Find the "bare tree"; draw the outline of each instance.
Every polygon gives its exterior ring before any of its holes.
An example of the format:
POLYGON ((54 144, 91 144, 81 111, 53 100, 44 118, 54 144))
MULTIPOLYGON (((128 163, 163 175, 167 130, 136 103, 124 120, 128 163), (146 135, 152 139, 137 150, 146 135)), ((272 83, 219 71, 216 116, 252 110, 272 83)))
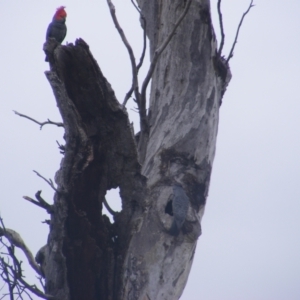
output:
MULTIPOLYGON (((114 23, 128 51, 132 67, 132 84, 121 105, 117 100, 112 88, 104 76, 84 41, 80 38, 73 44, 62 46, 51 40, 43 46, 50 63, 50 71, 45 72, 54 94, 64 123, 40 122, 16 112, 19 116, 28 118, 42 126, 49 124, 63 127, 65 143, 59 147, 64 156, 55 177, 55 183, 39 174, 55 190, 54 205, 49 205, 37 192, 36 200, 27 196, 23 198, 44 209, 50 214, 48 243, 39 251, 33 263, 34 270, 45 279, 44 293, 22 284, 39 297, 47 299, 128 299, 132 300, 179 299, 185 286, 193 260, 197 240, 201 233, 201 221, 204 211, 215 152, 220 107, 222 98, 231 77, 228 61, 232 57, 238 34, 228 57, 221 56, 225 36, 219 0, 218 8, 221 31, 221 42, 218 50, 211 19, 209 0, 138 0, 138 6, 132 1, 140 14, 146 45, 146 34, 150 42, 150 68, 143 82, 139 85, 138 72, 144 59, 144 50, 138 63, 118 21, 113 3, 107 0, 114 23), (132 95, 136 101, 140 118, 140 132, 134 135, 126 110, 126 103, 132 95), (111 210, 105 198, 106 191, 119 186, 123 209, 119 213, 111 210), (102 212, 103 204, 115 218, 113 224, 102 212), (147 110, 147 88, 151 80, 150 97, 147 110)), ((10 240, 11 246, 6 245, 11 262, 17 261, 12 250, 14 246, 29 252, 28 260, 32 260, 32 255, 23 242, 3 225, 0 234, 10 240)), ((3 273, 8 279, 10 291, 16 282, 20 282, 20 268, 4 260, 2 264, 3 273)), ((243 17, 238 29, 252 6, 252 2, 243 17)))

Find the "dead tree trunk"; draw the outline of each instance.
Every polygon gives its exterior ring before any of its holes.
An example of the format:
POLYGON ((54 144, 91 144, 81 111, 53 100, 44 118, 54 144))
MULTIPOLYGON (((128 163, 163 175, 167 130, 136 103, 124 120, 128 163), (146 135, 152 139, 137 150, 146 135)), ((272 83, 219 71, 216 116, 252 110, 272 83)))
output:
MULTIPOLYGON (((46 75, 52 87, 64 123, 65 135, 64 157, 55 178, 57 186, 47 246, 40 251, 37 257, 46 280, 46 293, 52 295, 57 299, 99 300, 116 299, 131 300, 179 299, 188 278, 198 237, 201 233, 200 221, 204 211, 215 151, 220 103, 230 76, 228 67, 217 53, 216 42, 210 16, 209 0, 193 0, 186 16, 180 24, 170 42, 158 60, 152 79, 150 101, 146 127, 140 131, 140 140, 134 137, 126 111, 118 102, 110 85, 101 72, 86 43, 80 39, 73 45, 46 45, 46 51, 50 61, 51 69, 46 75), (175 236, 169 233, 176 214, 174 187, 177 183, 188 199, 187 213, 175 236), (106 191, 116 187, 120 188, 122 211, 114 215, 113 225, 102 212, 106 191)), ((146 21, 152 59, 160 46, 172 30, 176 21, 185 8, 187 1, 158 0, 154 1, 138 0, 146 21)))
POLYGON ((65 129, 65 151, 60 170, 56 174, 57 191, 55 196, 54 211, 51 218, 50 233, 47 246, 39 256, 43 258, 38 260, 45 264, 43 268, 46 280, 46 292, 60 299, 116 299, 121 280, 124 257, 130 241, 132 227, 134 223, 134 215, 140 215, 144 206, 144 194, 146 180, 141 174, 141 167, 137 159, 136 146, 126 112, 121 108, 112 90, 89 51, 88 46, 81 40, 77 40, 75 45, 59 46, 49 56, 52 69, 46 75, 52 87, 63 121, 65 129), (115 216, 115 223, 111 225, 108 218, 102 214, 102 205, 107 189, 120 187, 122 202, 122 212, 115 216))
MULTIPOLYGON (((133 236, 127 252, 125 264, 127 272, 124 276, 124 284, 123 299, 179 299, 186 284, 192 263, 197 240, 201 232, 200 223, 204 210, 215 151, 221 100, 230 76, 228 69, 224 62, 216 53, 216 42, 210 16, 209 1, 192 1, 191 7, 168 46, 162 54, 157 64, 152 80, 149 110, 149 135, 145 160, 142 166, 142 173, 147 179, 148 194, 147 201, 147 210, 142 219, 138 230, 133 236), (175 238, 166 233, 171 226, 173 218, 170 214, 168 203, 174 181, 180 182, 188 195, 190 202, 188 213, 180 235, 175 238)), ((155 55, 156 50, 172 29, 176 20, 184 8, 185 1, 154 1, 140 0, 139 4, 147 21, 147 33, 150 40, 151 58, 155 55)))

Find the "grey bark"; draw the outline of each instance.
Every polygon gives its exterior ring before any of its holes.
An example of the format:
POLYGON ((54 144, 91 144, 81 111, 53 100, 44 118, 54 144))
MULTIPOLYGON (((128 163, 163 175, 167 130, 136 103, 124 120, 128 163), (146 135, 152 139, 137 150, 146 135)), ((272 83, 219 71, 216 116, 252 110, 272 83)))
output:
MULTIPOLYGON (((149 111, 149 123, 150 131, 145 162, 142 168, 143 175, 147 177, 147 184, 149 190, 148 209, 139 228, 133 237, 126 259, 127 272, 124 277, 124 299, 179 299, 186 284, 192 263, 198 237, 201 232, 200 222, 204 211, 215 150, 221 100, 226 87, 230 79, 230 72, 223 59, 217 56, 217 45, 211 21, 209 1, 195 0, 191 5, 189 12, 178 29, 170 44, 163 53, 157 65, 152 81, 149 111), (173 217, 165 212, 172 191, 171 186, 175 179, 181 183, 190 199, 188 215, 181 234, 176 238, 165 234, 171 226, 173 217)), ((147 33, 150 40, 151 56, 170 31, 184 7, 185 1, 154 1, 140 0, 139 4, 147 21, 147 33)))
MULTIPOLYGON (((52 87, 65 127, 65 152, 60 169, 56 175, 57 190, 51 221, 48 243, 37 257, 46 278, 46 292, 58 299, 77 299, 170 300, 179 299, 186 284, 192 263, 198 237, 201 233, 201 219, 204 212, 215 151, 221 100, 230 78, 230 71, 222 58, 217 55, 216 42, 210 16, 209 0, 193 0, 188 13, 160 58, 153 74, 148 116, 149 133, 136 144, 129 123, 127 113, 119 104, 110 85, 106 80, 84 41, 79 40, 73 45, 61 46, 52 41, 45 43, 45 52, 49 58, 51 69, 46 75, 52 87), (189 202, 186 218, 177 237, 169 234, 174 216, 172 211, 173 187, 177 181, 181 185, 189 202), (114 216, 113 225, 102 213, 102 204, 107 190, 119 187, 122 200, 122 212, 114 216), (139 154, 137 149, 146 149, 145 158, 141 166, 138 160, 139 154)), ((139 4, 147 21, 147 34, 150 41, 150 57, 172 29, 187 2, 180 0, 138 0, 139 4)))

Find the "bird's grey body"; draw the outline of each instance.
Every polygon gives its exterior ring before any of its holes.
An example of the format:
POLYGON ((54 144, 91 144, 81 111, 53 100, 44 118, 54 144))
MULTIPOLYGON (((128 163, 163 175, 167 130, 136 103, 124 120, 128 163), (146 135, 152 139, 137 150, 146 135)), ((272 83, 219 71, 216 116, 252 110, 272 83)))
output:
POLYGON ((176 182, 173 186, 173 197, 172 204, 173 218, 173 222, 169 232, 171 235, 176 236, 178 235, 186 218, 187 213, 188 211, 189 203, 189 199, 185 191, 180 184, 176 182))
POLYGON ((49 25, 47 29, 46 36, 46 40, 48 40, 50 38, 54 38, 57 42, 61 43, 64 39, 66 35, 67 29, 65 22, 66 21, 65 19, 59 20, 54 19, 49 25))
MULTIPOLYGON (((49 25, 47 29, 46 36, 46 41, 47 41, 51 38, 55 39, 58 43, 62 43, 65 37, 67 32, 67 28, 65 23, 67 15, 65 9, 64 11, 65 6, 60 6, 57 10, 53 17, 52 21, 49 25)), ((48 57, 46 55, 45 61, 48 61, 48 57)))

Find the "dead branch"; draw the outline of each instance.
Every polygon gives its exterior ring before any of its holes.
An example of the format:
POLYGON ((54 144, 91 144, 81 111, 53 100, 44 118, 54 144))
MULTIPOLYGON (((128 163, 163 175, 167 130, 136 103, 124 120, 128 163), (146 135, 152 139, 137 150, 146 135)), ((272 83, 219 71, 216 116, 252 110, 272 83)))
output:
MULTIPOLYGON (((124 32, 119 23, 117 19, 115 11, 115 7, 112 2, 111 0, 107 0, 107 2, 113 21, 116 28, 124 44, 127 49, 130 59, 132 70, 132 76, 133 80, 132 84, 133 90, 135 93, 136 98, 138 99, 140 98, 139 93, 137 70, 135 58, 132 48, 127 39, 124 32)), ((126 93, 125 100, 127 96, 127 94, 126 93)))
POLYGON ((239 23, 235 38, 234 42, 228 56, 226 60, 226 64, 228 64, 230 59, 233 57, 233 53, 235 46, 236 45, 239 34, 240 29, 243 23, 243 21, 245 17, 249 12, 252 7, 254 7, 253 2, 253 0, 251 0, 250 4, 248 8, 244 13, 239 23))
POLYGON ((131 86, 130 90, 126 93, 125 98, 124 98, 122 106, 125 107, 132 94, 133 90, 133 86, 131 86))
POLYGON ((33 170, 34 173, 36 173, 36 175, 45 180, 52 188, 53 189, 57 192, 59 191, 55 188, 55 187, 52 180, 51 179, 47 179, 38 173, 37 171, 33 170))
POLYGON ((223 19, 221 9, 221 0, 218 0, 218 4, 217 5, 219 20, 221 35, 221 39, 220 46, 218 52, 218 56, 220 57, 222 53, 223 48, 225 41, 225 36, 224 32, 223 19))
POLYGON ((43 206, 43 205, 37 201, 28 196, 23 196, 23 200, 24 199, 30 202, 31 203, 32 203, 44 209, 46 208, 44 207, 43 206))
MULTIPOLYGON (((113 21, 120 35, 122 40, 128 51, 132 67, 132 73, 133 79, 132 86, 125 96, 123 103, 123 107, 125 106, 132 93, 134 92, 139 111, 141 132, 148 132, 148 126, 146 106, 146 90, 155 69, 156 64, 161 54, 169 43, 176 31, 176 30, 186 15, 191 4, 191 0, 188 1, 183 12, 176 22, 173 29, 167 37, 162 43, 155 51, 151 64, 145 79, 142 86, 141 93, 139 93, 138 78, 138 70, 132 48, 131 47, 127 40, 123 30, 120 26, 116 17, 115 8, 111 1, 112 0, 107 0, 107 1, 113 21)), ((144 27, 144 47, 140 61, 139 65, 139 69, 143 62, 144 57, 146 48, 146 32, 144 27)), ((138 11, 140 11, 136 5, 132 2, 138 11)), ((146 25, 145 18, 141 18, 144 20, 144 25, 146 25)))
POLYGON ((4 236, 8 240, 10 244, 9 246, 0 239, 0 243, 7 249, 7 253, 1 253, 2 255, 6 255, 7 259, 2 256, 0 258, 0 275, 7 285, 8 286, 10 299, 14 299, 14 295, 18 295, 17 299, 23 299, 21 294, 25 293, 30 299, 32 299, 27 290, 40 297, 44 299, 53 299, 53 297, 44 293, 35 286, 37 285, 31 285, 25 281, 22 272, 22 263, 15 255, 14 247, 20 248, 24 253, 27 258, 29 263, 34 270, 41 276, 40 268, 34 259, 32 254, 24 242, 19 234, 13 230, 5 228, 2 218, 0 218, 0 237, 4 236), (18 292, 14 292, 15 289, 18 292))
POLYGON ((141 67, 143 63, 146 51, 147 46, 146 31, 146 20, 141 13, 141 18, 143 21, 143 49, 141 55, 140 60, 137 66, 137 70, 138 72, 141 67))
POLYGON ((142 110, 146 110, 146 90, 154 71, 159 57, 171 40, 174 35, 176 31, 176 30, 186 15, 188 11, 191 4, 192 0, 188 0, 186 4, 185 8, 181 15, 176 22, 173 29, 166 38, 156 50, 155 50, 152 61, 151 63, 147 74, 142 85, 141 92, 141 108, 142 110))
POLYGON ((24 242, 20 235, 18 233, 11 229, 5 228, 2 220, 0 217, 0 220, 2 227, 0 227, 0 237, 3 236, 13 245, 21 249, 25 255, 31 267, 40 275, 41 275, 41 271, 39 266, 36 262, 31 252, 24 242))
POLYGON ((17 277, 21 277, 22 275, 22 269, 21 264, 22 266, 22 261, 20 261, 16 258, 15 254, 15 250, 13 245, 8 247, 7 246, 8 254, 12 259, 13 263, 13 266, 11 266, 15 271, 17 276, 13 276, 14 280, 14 286, 18 285, 17 284, 17 277))
POLYGON ((139 70, 143 63, 144 57, 145 57, 146 47, 146 24, 146 19, 139 8, 138 7, 134 2, 133 0, 131 0, 131 1, 133 5, 139 13, 142 21, 143 35, 143 48, 139 63, 138 62, 137 69, 138 70, 139 70))
POLYGON ((130 97, 133 91, 135 96, 137 105, 138 105, 140 118, 140 127, 142 132, 148 132, 148 125, 146 108, 145 101, 142 100, 141 95, 139 91, 138 75, 138 71, 134 55, 132 48, 127 40, 123 30, 120 26, 116 17, 115 10, 115 8, 111 1, 112 0, 107 0, 107 1, 113 21, 129 54, 130 59, 132 68, 132 87, 128 93, 125 96, 123 103, 127 104, 126 103, 130 97))
POLYGON ((3 245, 7 248, 8 252, 7 256, 9 256, 12 258, 14 265, 10 264, 9 260, 6 262, 2 256, 0 262, 1 266, 0 267, 3 270, 2 275, 3 280, 6 282, 9 288, 9 292, 11 299, 14 299, 12 295, 16 294, 12 291, 16 288, 18 291, 18 299, 22 299, 22 293, 26 293, 32 300, 32 297, 27 293, 26 289, 41 298, 46 299, 53 299, 53 296, 44 293, 34 285, 31 285, 26 281, 23 278, 21 266, 21 262, 17 259, 14 253, 13 246, 8 246, 2 242, 3 245), (6 278, 3 278, 3 273, 4 273, 6 278))
POLYGON ((26 115, 19 113, 16 111, 14 111, 14 113, 21 117, 27 118, 28 119, 40 125, 40 129, 42 129, 43 126, 48 124, 53 125, 55 125, 59 127, 64 127, 63 123, 59 122, 54 122, 48 119, 48 120, 44 122, 40 122, 26 115))
POLYGON ((61 145, 57 140, 56 142, 60 151, 60 153, 64 155, 65 153, 65 145, 61 145))
POLYGON ((24 199, 44 209, 50 214, 51 214, 55 211, 53 211, 53 206, 47 203, 40 195, 42 191, 38 191, 35 195, 37 201, 33 199, 32 198, 27 196, 23 196, 23 200, 24 199))
POLYGON ((131 0, 131 2, 135 8, 140 14, 141 12, 141 11, 137 5, 134 1, 135 0, 131 0))
POLYGON ((45 290, 45 283, 42 276, 39 276, 37 277, 40 283, 44 290, 45 290))
MULTIPOLYGON (((141 67, 143 63, 146 51, 147 44, 146 41, 146 20, 141 11, 134 2, 133 0, 131 0, 131 1, 133 5, 139 13, 142 21, 143 35, 143 49, 141 55, 140 60, 137 66, 136 65, 137 75, 141 67)), ((134 89, 134 86, 133 83, 130 89, 126 94, 122 105, 124 107, 126 106, 127 102, 131 96, 134 89)))
POLYGON ((41 196, 42 191, 40 189, 35 195, 36 198, 39 202, 40 203, 45 207, 46 210, 47 208, 47 211, 51 212, 49 213, 53 212, 53 206, 46 202, 41 196))
MULTIPOLYGON (((4 281, 8 286, 8 287, 10 298, 12 300, 14 299, 13 286, 13 284, 11 278, 10 279, 11 275, 9 272, 9 270, 5 261, 4 258, 1 257, 0 260, 0 269, 2 270, 1 275, 1 276, 4 281)), ((6 294, 2 295, 4 296, 8 295, 6 294)))
POLYGON ((37 285, 31 285, 26 282, 21 276, 19 279, 18 277, 18 281, 22 283, 24 286, 26 288, 32 292, 34 294, 43 299, 53 299, 55 298, 51 295, 46 294, 44 293, 35 286, 37 285))

